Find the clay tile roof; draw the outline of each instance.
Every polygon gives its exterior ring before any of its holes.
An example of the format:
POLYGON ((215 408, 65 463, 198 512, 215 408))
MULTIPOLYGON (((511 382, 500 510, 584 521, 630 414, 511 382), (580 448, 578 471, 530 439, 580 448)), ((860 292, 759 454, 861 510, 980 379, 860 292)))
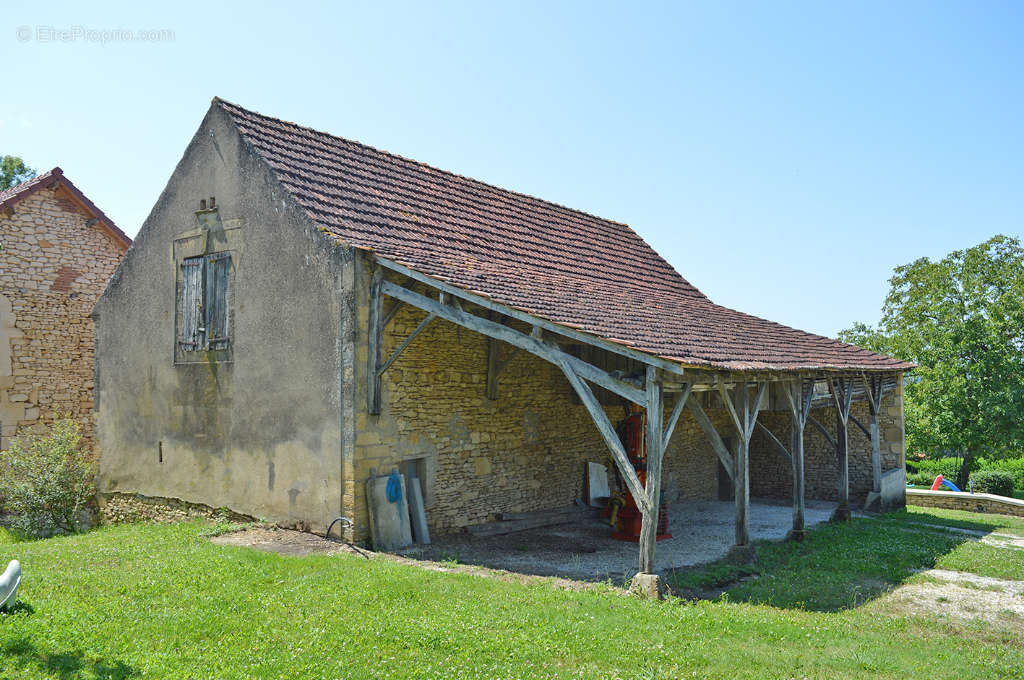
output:
POLYGON ((7 209, 23 199, 41 189, 50 187, 58 183, 62 186, 94 217, 116 238, 127 248, 132 243, 131 239, 66 177, 60 167, 56 167, 31 179, 0 192, 0 211, 7 209))
POLYGON ((688 366, 736 370, 908 370, 912 364, 716 305, 681 275, 628 226, 431 167, 345 139, 252 112, 219 99, 214 99, 312 220, 338 240, 370 251, 414 270, 540 318, 688 366))

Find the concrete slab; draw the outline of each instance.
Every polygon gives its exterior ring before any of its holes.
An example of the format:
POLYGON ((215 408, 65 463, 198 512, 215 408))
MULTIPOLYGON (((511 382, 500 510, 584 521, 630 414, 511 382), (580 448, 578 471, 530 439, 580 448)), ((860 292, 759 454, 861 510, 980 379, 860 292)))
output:
MULTIPOLYGON (((610 528, 604 520, 590 520, 534 529, 501 536, 481 537, 462 534, 435 536, 432 545, 400 553, 405 555, 438 561, 451 560, 521 573, 594 581, 610 580, 618 587, 628 582, 637 571, 638 544, 612 540, 610 528)), ((656 556, 657 569, 661 571, 712 562, 726 556, 734 541, 734 504, 730 501, 695 501, 675 503, 669 506, 669 529, 674 538, 658 541, 656 556)), ((750 530, 752 539, 784 540, 792 524, 792 506, 782 501, 751 499, 750 530)), ((808 527, 828 521, 835 506, 834 502, 807 501, 805 517, 808 527)))

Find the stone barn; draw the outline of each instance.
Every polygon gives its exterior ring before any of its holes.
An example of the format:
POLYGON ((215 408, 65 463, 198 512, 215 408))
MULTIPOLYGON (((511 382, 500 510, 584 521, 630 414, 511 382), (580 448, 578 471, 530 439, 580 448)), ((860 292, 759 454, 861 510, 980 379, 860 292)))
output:
POLYGON ((353 519, 348 538, 366 539, 370 528, 366 481, 397 469, 421 485, 428 528, 438 536, 514 514, 569 506, 583 496, 586 462, 608 462, 642 514, 639 571, 653 573, 657 506, 726 497, 734 504, 736 550, 750 550, 750 493, 793 502, 793 535, 802 535, 804 498, 830 499, 841 519, 853 505, 903 502, 902 376, 908 363, 717 306, 680 275, 628 226, 496 187, 215 99, 155 206, 96 308, 98 333, 97 401, 103 499, 110 515, 152 514, 181 503, 220 507, 282 524, 322 530, 339 514, 353 519), (629 459, 616 427, 631 409, 645 414, 646 456, 642 471, 629 459))
POLYGON ((6 449, 12 436, 22 431, 44 428, 60 415, 67 414, 81 422, 85 444, 91 445, 93 432, 93 326, 89 312, 132 241, 64 175, 59 167, 0 193, 0 449, 6 449))

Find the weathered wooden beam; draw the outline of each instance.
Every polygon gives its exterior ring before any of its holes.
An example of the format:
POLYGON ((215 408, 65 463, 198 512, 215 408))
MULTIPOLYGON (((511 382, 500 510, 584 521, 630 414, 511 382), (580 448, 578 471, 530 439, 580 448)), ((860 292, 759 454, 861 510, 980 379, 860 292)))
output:
POLYGON ((395 300, 386 313, 382 316, 381 327, 382 329, 386 328, 400 309, 404 306, 403 302, 395 300))
POLYGON ((610 451, 615 462, 631 494, 639 507, 643 512, 649 510, 644 488, 641 484, 634 468, 612 424, 590 388, 576 372, 564 357, 560 357, 556 363, 561 369, 587 409, 610 451))
POLYGON ((500 350, 500 341, 494 338, 488 338, 488 355, 486 385, 486 398, 492 401, 498 399, 498 377, 501 371, 500 350))
POLYGON ((655 550, 657 529, 660 507, 660 497, 663 455, 664 451, 662 426, 663 410, 663 387, 658 377, 658 369, 648 365, 646 379, 646 444, 647 464, 645 488, 647 507, 642 514, 641 532, 639 542, 639 573, 655 574, 655 550))
POLYGON ((853 423, 855 425, 869 438, 872 436, 868 428, 866 427, 851 413, 848 417, 849 422, 853 423))
POLYGON ((809 422, 818 429, 828 442, 833 449, 837 449, 837 444, 836 440, 822 423, 812 416, 809 416, 806 421, 809 422))
POLYGON ((368 410, 369 414, 379 414, 381 406, 381 381, 380 370, 382 350, 382 330, 381 317, 383 274, 383 270, 378 268, 373 272, 370 289, 368 329, 368 354, 367 375, 368 383, 367 388, 368 410))
POLYGON ((755 397, 747 416, 748 420, 746 432, 746 439, 750 441, 758 417, 767 387, 766 382, 759 383, 755 397))
POLYGON ((409 345, 436 317, 434 313, 429 313, 382 365, 378 369, 378 374, 381 375, 390 367, 399 356, 409 345))
MULTIPOLYGON (((717 384, 720 397, 732 419, 733 425, 742 438, 745 431, 745 413, 742 417, 734 406, 726 388, 724 381, 719 380, 717 384)), ((734 391, 738 389, 738 384, 734 387, 734 391)))
POLYGON ((385 268, 401 273, 410 278, 482 307, 538 327, 556 334, 571 338, 579 342, 599 347, 613 353, 631 358, 647 365, 653 365, 671 374, 684 375, 684 369, 679 363, 665 360, 620 344, 611 342, 587 333, 563 326, 493 301, 488 298, 428 276, 385 258, 375 257, 376 261, 385 268))
POLYGON ((714 450, 723 466, 732 478, 734 467, 733 457, 711 421, 697 399, 689 399, 686 404, 714 450))
POLYGON ((756 426, 768 436, 770 442, 774 444, 776 449, 788 460, 792 463, 792 455, 785 445, 765 426, 761 423, 757 421, 756 426))
POLYGON ((804 429, 810 413, 814 390, 813 381, 806 385, 801 378, 796 381, 785 385, 783 389, 789 406, 792 420, 791 435, 791 453, 793 485, 793 524, 791 537, 796 540, 802 540, 805 534, 805 480, 804 457, 804 429))
POLYGON ((741 418, 737 445, 734 459, 735 463, 735 471, 733 476, 735 497, 735 546, 744 547, 750 545, 749 520, 749 438, 745 436, 750 407, 748 391, 745 384, 738 384, 734 390, 735 400, 735 407, 734 412, 741 418))
POLYGON ((399 299, 408 304, 432 313, 439 317, 461 326, 527 351, 555 364, 564 359, 583 378, 638 404, 643 404, 646 398, 645 391, 614 377, 607 372, 568 354, 536 337, 523 333, 512 328, 439 302, 385 280, 381 284, 381 290, 384 294, 399 299))
POLYGON ((673 411, 665 428, 664 434, 662 438, 662 450, 666 450, 679 418, 692 390, 692 386, 687 385, 679 395, 676 400, 673 411))

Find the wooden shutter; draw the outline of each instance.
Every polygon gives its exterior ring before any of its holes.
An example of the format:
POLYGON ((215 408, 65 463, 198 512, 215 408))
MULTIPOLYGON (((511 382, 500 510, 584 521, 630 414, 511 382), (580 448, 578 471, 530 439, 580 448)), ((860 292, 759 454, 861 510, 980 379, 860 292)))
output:
POLYGON ((229 337, 229 289, 230 253, 225 252, 208 255, 206 266, 206 282, 205 301, 208 347, 212 350, 227 348, 229 337))
POLYGON ((197 351, 204 346, 203 317, 202 309, 203 299, 204 257, 198 257, 185 259, 181 265, 182 275, 181 284, 178 290, 177 309, 177 314, 179 326, 179 344, 181 349, 185 351, 197 351))

